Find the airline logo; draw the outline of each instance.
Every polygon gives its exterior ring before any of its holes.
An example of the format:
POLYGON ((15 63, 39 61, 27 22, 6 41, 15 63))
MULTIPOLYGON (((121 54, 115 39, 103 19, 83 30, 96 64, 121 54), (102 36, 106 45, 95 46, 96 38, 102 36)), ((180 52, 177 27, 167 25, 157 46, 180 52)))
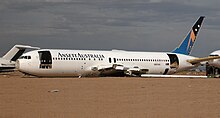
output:
POLYGON ((106 57, 102 54, 88 54, 74 53, 64 53, 58 52, 58 56, 56 57, 61 58, 99 58, 97 59, 101 58, 105 58, 106 57))
POLYGON ((194 44, 196 40, 197 35, 201 27, 204 17, 205 16, 201 16, 193 26, 190 32, 189 33, 183 41, 179 46, 180 47, 178 47, 172 52, 177 53, 188 55, 190 54, 194 44))
POLYGON ((194 43, 196 39, 196 37, 193 31, 191 31, 189 40, 188 41, 188 45, 186 50, 188 53, 188 55, 191 51, 194 43))

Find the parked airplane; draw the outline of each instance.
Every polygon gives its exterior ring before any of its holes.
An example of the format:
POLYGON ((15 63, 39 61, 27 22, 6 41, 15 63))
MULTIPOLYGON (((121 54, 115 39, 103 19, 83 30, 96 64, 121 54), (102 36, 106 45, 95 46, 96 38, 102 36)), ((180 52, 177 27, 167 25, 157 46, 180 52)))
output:
POLYGON ((15 68, 15 61, 24 53, 25 49, 41 49, 37 47, 33 47, 24 45, 16 45, 12 48, 11 49, 11 50, 6 53, 1 59, 0 57, 0 72, 3 71, 8 71, 15 68))
POLYGON ((32 75, 39 76, 89 76, 118 75, 122 75, 139 76, 149 74, 162 75, 171 74, 196 67, 202 62, 218 58, 220 58, 219 56, 213 57, 197 58, 189 55, 191 52, 197 36, 203 22, 204 16, 201 16, 196 22, 190 30, 186 37, 178 47, 174 51, 170 52, 140 52, 117 50, 108 51, 88 50, 70 50, 48 49, 36 50, 28 52, 21 57, 17 62, 17 67, 21 72, 32 75))
MULTIPOLYGON (((212 66, 220 68, 220 59, 216 59, 208 61, 208 63, 211 67, 212 66)), ((220 50, 219 50, 212 52, 210 55, 210 56, 215 57, 216 56, 220 56, 220 50)))

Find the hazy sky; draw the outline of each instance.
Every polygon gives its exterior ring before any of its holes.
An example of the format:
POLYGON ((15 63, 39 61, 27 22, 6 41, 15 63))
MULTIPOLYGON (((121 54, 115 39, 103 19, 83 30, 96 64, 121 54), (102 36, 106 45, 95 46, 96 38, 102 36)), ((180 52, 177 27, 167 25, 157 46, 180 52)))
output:
POLYGON ((40 48, 57 48, 80 49, 100 49, 109 50, 113 49, 149 51, 172 51, 181 41, 185 36, 197 18, 201 15, 207 16, 202 27, 191 55, 202 57, 209 55, 209 53, 220 48, 220 6, 220 0, 183 0, 179 1, 175 0, 0 0, 0 55, 2 55, 10 49, 14 44, 23 44, 42 47, 40 48))

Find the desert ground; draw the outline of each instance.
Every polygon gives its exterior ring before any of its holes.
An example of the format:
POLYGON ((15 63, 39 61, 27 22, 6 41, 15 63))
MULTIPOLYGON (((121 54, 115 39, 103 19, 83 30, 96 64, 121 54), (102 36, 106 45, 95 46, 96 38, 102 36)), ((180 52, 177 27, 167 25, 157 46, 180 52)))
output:
POLYGON ((11 73, 0 73, 0 118, 220 118, 220 79, 216 79, 212 78, 208 79, 176 78, 149 78, 127 77, 107 77, 85 78, 40 78, 24 76, 22 74, 10 72, 11 73))

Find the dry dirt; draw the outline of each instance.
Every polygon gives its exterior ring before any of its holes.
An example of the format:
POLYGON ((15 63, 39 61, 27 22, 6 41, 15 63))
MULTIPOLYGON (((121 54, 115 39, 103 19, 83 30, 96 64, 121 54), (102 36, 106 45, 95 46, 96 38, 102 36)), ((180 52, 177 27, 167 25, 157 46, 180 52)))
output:
POLYGON ((128 78, 124 77, 114 78, 110 77, 100 78, 42 78, 24 77, 20 74, 8 73, 10 74, 3 73, 5 74, 0 74, 0 118, 216 118, 220 117, 220 79, 196 79, 184 78, 180 79, 176 78, 128 78))

